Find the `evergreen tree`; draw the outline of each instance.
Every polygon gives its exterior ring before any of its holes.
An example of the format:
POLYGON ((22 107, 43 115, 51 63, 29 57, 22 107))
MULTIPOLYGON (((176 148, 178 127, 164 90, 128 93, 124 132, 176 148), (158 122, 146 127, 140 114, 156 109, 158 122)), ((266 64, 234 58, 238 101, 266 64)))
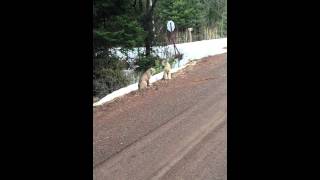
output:
POLYGON ((194 27, 194 28, 200 25, 201 19, 200 6, 200 2, 196 0, 162 0, 157 9, 157 11, 158 15, 161 20, 162 24, 165 26, 167 21, 169 20, 173 20, 178 28, 182 30, 186 30, 185 29, 190 27, 194 27))

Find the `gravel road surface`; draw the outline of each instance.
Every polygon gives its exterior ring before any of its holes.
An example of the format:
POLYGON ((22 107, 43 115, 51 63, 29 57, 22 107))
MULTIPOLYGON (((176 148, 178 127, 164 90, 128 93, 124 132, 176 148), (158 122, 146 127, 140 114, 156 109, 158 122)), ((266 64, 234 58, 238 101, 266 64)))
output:
POLYGON ((227 54, 222 54, 201 59, 195 65, 191 65, 173 75, 173 79, 166 81, 162 80, 155 83, 149 88, 142 92, 133 92, 105 105, 94 108, 93 121, 93 171, 95 180, 150 180, 154 179, 173 180, 196 180, 200 179, 217 180, 227 180, 227 54))

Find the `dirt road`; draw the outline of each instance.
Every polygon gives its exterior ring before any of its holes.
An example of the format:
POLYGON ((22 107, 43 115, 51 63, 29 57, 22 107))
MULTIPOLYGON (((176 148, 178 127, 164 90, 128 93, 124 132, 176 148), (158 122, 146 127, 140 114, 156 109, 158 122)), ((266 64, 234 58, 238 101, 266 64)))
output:
POLYGON ((227 90, 227 54, 202 59, 196 65, 190 66, 174 75, 172 80, 156 82, 148 89, 141 94, 133 93, 106 105, 94 109, 93 165, 94 180, 139 180, 162 179, 196 180, 200 179, 221 180, 227 179, 227 90))

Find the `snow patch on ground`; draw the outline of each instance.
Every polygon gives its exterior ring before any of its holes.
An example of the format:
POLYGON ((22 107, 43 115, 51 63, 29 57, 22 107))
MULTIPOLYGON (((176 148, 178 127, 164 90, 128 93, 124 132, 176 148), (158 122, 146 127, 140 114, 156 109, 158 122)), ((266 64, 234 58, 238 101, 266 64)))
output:
MULTIPOLYGON (((187 63, 191 60, 200 59, 204 57, 225 53, 228 50, 223 48, 227 47, 227 38, 220 38, 222 39, 217 39, 198 41, 189 43, 175 44, 181 54, 183 54, 183 58, 181 59, 179 64, 175 64, 172 70, 172 74, 186 67, 187 63)), ((92 105, 94 106, 98 106, 110 101, 116 98, 137 90, 138 90, 138 83, 135 83, 128 86, 115 91, 109 94, 97 102, 92 105)), ((164 58, 166 56, 163 52, 164 49, 168 49, 169 53, 174 54, 174 50, 173 45, 170 45, 166 47, 154 47, 159 56, 164 58)), ((150 78, 150 83, 153 83, 157 81, 162 79, 164 73, 162 72, 155 75, 150 78)), ((136 50, 135 52, 129 52, 129 57, 134 58, 138 54, 136 50)), ((123 56, 118 50, 118 56, 123 56)))

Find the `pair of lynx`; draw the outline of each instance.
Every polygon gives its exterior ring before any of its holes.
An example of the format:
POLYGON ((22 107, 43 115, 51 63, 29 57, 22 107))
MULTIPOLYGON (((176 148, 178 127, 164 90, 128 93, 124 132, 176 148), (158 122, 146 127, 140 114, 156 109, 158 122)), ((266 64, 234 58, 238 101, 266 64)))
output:
MULTIPOLYGON (((155 69, 153 68, 149 68, 145 73, 144 72, 140 78, 138 86, 140 91, 142 89, 143 89, 149 86, 150 86, 150 82, 149 81, 151 77, 155 72, 155 69)), ((165 60, 161 62, 164 67, 164 72, 163 79, 168 80, 166 79, 171 79, 171 66, 169 62, 165 60)))

